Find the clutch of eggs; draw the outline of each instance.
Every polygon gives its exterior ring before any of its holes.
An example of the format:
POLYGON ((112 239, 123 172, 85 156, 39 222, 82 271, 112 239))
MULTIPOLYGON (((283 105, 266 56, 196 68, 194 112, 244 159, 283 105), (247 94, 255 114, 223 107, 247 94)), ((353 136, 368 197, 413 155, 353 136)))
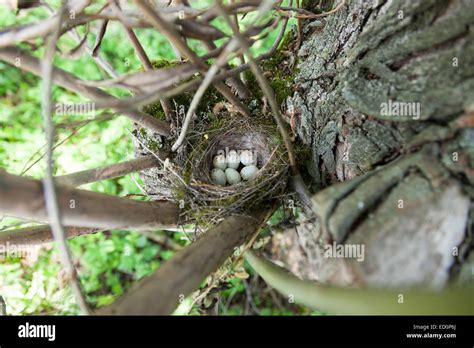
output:
POLYGON ((256 155, 250 150, 244 150, 240 151, 234 150, 229 150, 226 155, 220 154, 213 157, 213 168, 211 171, 211 178, 214 183, 219 186, 234 185, 240 183, 242 180, 247 181, 252 180, 256 175, 258 171, 256 155))

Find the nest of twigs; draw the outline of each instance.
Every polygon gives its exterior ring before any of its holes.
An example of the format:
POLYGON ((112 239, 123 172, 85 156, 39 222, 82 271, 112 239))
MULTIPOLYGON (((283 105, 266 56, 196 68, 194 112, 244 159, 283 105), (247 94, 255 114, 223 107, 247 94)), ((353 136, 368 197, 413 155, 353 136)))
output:
POLYGON ((183 213, 183 222, 196 223, 201 226, 208 226, 231 214, 243 213, 265 201, 269 201, 282 194, 287 184, 288 162, 286 150, 276 127, 270 120, 257 118, 247 119, 240 116, 231 116, 215 124, 209 124, 196 127, 194 132, 190 134, 186 143, 172 161, 160 168, 156 168, 146 171, 142 177, 150 194, 160 199, 171 200, 181 205, 183 213), (259 170, 254 179, 229 186, 220 186, 214 183, 211 177, 214 156, 225 149, 250 150, 256 155, 257 166, 259 170))

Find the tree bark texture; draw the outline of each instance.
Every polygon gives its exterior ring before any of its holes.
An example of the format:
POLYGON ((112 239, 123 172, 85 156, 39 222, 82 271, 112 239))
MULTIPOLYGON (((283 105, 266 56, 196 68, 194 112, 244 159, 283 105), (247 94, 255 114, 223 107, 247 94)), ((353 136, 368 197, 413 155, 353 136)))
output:
POLYGON ((311 149, 312 160, 307 168, 313 179, 312 186, 321 219, 298 227, 299 240, 304 250, 304 268, 298 267, 298 275, 333 284, 373 286, 412 286, 425 285, 437 288, 445 286, 450 279, 467 274, 463 279, 472 281, 473 254, 472 233, 474 169, 474 130, 455 120, 474 109, 474 3, 470 0, 422 0, 406 1, 390 0, 350 1, 337 13, 326 18, 323 28, 319 21, 305 21, 303 28, 303 43, 298 52, 298 62, 293 95, 286 100, 285 111, 295 118, 297 136, 311 149), (333 242, 344 244, 364 244, 366 257, 362 262, 348 258, 329 258, 324 256, 325 247, 333 242), (390 102, 419 104, 419 115, 385 114, 381 106, 390 102))

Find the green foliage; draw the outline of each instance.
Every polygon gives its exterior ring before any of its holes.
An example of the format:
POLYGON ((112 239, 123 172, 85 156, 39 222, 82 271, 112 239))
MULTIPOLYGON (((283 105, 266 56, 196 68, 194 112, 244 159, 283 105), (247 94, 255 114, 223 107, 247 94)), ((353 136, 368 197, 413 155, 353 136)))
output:
POLYGON ((25 258, 6 259, 0 265, 0 282, 1 286, 0 290, 3 295, 7 305, 7 313, 12 315, 45 314, 79 314, 69 287, 65 287, 64 280, 61 276, 61 266, 59 262, 57 253, 50 248, 42 248, 38 253, 31 251, 32 256, 25 258))
POLYGON ((107 234, 100 233, 78 237, 69 243, 74 254, 80 261, 80 275, 81 282, 91 304, 98 306, 110 304, 118 296, 122 295, 125 290, 136 281, 148 275, 158 267, 161 259, 160 252, 164 253, 159 245, 154 244, 144 236, 137 233, 132 233, 124 231, 113 231, 107 234))

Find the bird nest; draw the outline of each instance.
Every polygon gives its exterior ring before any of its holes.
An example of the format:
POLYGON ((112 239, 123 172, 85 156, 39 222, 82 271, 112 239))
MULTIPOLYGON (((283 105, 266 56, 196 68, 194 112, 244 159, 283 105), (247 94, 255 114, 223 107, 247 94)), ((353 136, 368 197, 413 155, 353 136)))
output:
POLYGON ((288 163, 287 152, 276 126, 270 120, 257 118, 247 119, 235 116, 231 116, 214 124, 195 127, 195 131, 189 135, 187 143, 183 145, 172 161, 166 163, 160 168, 155 168, 145 171, 142 177, 149 194, 160 199, 172 200, 181 206, 183 223, 196 223, 204 228, 216 223, 223 218, 233 213, 243 213, 265 201, 269 201, 282 194, 287 185, 288 163), (249 150, 256 155, 256 165, 259 169, 256 175, 252 180, 246 181, 230 186, 221 186, 214 183, 211 177, 214 156, 223 151, 227 152, 231 150, 249 150))

